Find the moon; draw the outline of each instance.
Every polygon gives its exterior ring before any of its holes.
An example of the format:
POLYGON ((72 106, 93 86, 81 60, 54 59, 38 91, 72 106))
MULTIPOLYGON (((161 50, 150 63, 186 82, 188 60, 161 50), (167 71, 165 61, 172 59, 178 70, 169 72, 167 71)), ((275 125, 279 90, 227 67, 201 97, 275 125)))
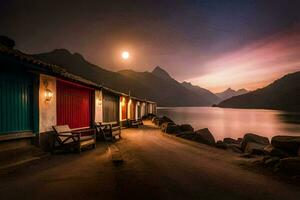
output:
POLYGON ((128 51, 123 51, 121 55, 121 57, 125 60, 129 59, 130 55, 128 51))

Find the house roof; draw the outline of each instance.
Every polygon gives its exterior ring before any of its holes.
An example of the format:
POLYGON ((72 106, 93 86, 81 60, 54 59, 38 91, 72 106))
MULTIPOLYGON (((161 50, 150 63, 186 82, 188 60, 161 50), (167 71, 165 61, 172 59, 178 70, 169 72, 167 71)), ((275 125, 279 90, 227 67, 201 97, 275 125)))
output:
POLYGON ((23 63, 33 65, 38 67, 43 70, 45 70, 49 73, 64 78, 77 82, 96 88, 105 90, 112 93, 120 96, 124 96, 132 98, 137 100, 142 101, 150 102, 151 101, 147 101, 144 99, 135 97, 131 97, 130 95, 120 92, 114 90, 96 83, 84 78, 74 74, 70 73, 64 68, 60 66, 48 63, 45 62, 37 59, 30 55, 24 53, 16 49, 9 48, 5 46, 0 43, 0 53, 7 56, 15 59, 23 63))

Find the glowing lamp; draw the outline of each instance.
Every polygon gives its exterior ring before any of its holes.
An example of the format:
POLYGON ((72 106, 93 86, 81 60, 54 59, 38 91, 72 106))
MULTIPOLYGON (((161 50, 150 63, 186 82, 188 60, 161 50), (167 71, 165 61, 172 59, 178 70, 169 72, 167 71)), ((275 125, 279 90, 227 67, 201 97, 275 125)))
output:
POLYGON ((101 106, 102 104, 102 99, 100 98, 97 99, 98 106, 101 106))
POLYGON ((125 106, 125 99, 126 98, 122 97, 121 105, 122 107, 125 106))
POLYGON ((49 89, 47 89, 49 88, 45 89, 45 101, 47 102, 51 101, 51 100, 53 96, 53 92, 49 89))

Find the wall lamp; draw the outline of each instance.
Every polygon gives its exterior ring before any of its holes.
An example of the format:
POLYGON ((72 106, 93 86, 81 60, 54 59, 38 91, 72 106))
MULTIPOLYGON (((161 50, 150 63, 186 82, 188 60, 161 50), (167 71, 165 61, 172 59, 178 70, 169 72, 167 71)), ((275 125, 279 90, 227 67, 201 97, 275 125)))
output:
POLYGON ((53 96, 53 92, 49 89, 48 88, 48 83, 49 85, 48 80, 44 80, 45 91, 44 96, 45 96, 45 100, 46 102, 50 102, 53 96))
POLYGON ((51 101, 52 97, 53 97, 53 93, 50 89, 46 88, 45 91, 45 101, 47 102, 51 101))

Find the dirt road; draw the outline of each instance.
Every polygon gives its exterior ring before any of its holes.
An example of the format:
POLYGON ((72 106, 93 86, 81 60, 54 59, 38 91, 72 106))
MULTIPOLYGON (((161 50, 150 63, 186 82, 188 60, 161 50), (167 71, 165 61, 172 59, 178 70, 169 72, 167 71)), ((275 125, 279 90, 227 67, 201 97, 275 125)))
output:
POLYGON ((300 195, 300 188, 275 180, 270 177, 255 173, 242 168, 238 165, 239 159, 236 155, 217 149, 164 135, 156 128, 148 123, 144 128, 123 130, 123 139, 114 145, 125 162, 121 164, 113 164, 111 157, 106 145, 100 144, 96 150, 85 151, 81 154, 56 155, 21 169, 16 170, 16 172, 1 176, 0 191, 0 199, 129 199, 244 199, 262 199, 266 200, 299 199, 300 195))

